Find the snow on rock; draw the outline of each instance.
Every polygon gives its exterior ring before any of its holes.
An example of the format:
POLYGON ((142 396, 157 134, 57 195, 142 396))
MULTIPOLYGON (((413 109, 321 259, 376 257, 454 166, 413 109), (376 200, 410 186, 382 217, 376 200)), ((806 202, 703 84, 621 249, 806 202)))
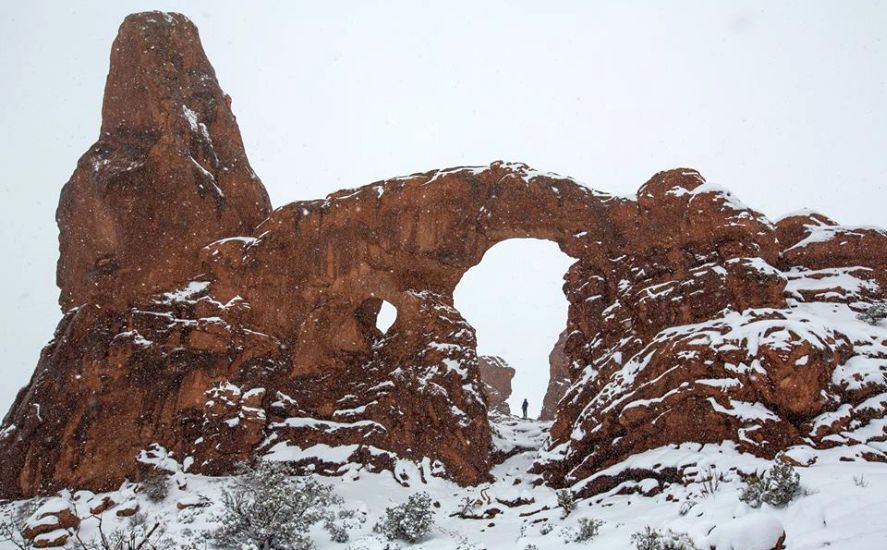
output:
POLYGON ((72 532, 78 528, 80 523, 76 508, 71 499, 70 493, 66 492, 59 496, 51 498, 39 506, 25 523, 22 532, 24 538, 32 540, 36 547, 50 547, 63 546, 71 536, 72 532))
MULTIPOLYGON (((527 471, 537 450, 529 449, 516 453, 494 468, 489 482, 475 487, 462 487, 439 476, 424 475, 419 467, 406 462, 398 467, 398 477, 391 471, 374 471, 355 463, 343 466, 338 480, 320 477, 320 482, 333 483, 335 492, 344 498, 345 506, 365 513, 365 520, 349 529, 349 542, 337 543, 316 531, 311 534, 319 550, 370 548, 384 548, 387 542, 372 531, 386 508, 401 504, 418 491, 429 492, 433 505, 435 525, 419 545, 426 549, 483 548, 487 550, 510 550, 533 545, 540 550, 552 550, 583 546, 569 541, 584 520, 595 519, 601 522, 596 536, 583 544, 593 548, 635 548, 630 538, 648 527, 662 533, 682 533, 700 549, 769 550, 781 541, 786 550, 817 548, 848 550, 882 547, 887 537, 883 493, 887 488, 887 465, 882 463, 827 461, 829 450, 812 452, 820 457, 809 466, 798 469, 804 491, 784 507, 750 508, 738 500, 744 486, 742 475, 769 468, 772 462, 741 452, 729 445, 713 446, 684 445, 640 453, 624 467, 629 470, 650 468, 660 463, 678 468, 683 473, 668 481, 645 479, 623 483, 622 488, 576 501, 576 509, 565 518, 557 503, 557 495, 551 487, 534 483, 538 478, 527 471), (715 486, 705 482, 713 476, 721 480, 715 486), (487 520, 467 519, 495 514, 487 520)), ((170 485, 168 499, 154 503, 131 483, 109 493, 77 493, 71 504, 82 519, 78 535, 86 542, 98 536, 98 521, 86 512, 86 507, 107 499, 127 503, 126 508, 137 507, 149 522, 160 522, 166 547, 195 543, 201 546, 219 525, 219 514, 223 506, 222 493, 233 488, 235 479, 184 473, 180 483, 170 485)), ((105 533, 130 527, 131 518, 118 515, 116 507, 100 513, 105 533)), ((528 432, 535 421, 496 416, 491 420, 495 427, 515 421, 528 432)), ((54 501, 47 509, 64 509, 68 505, 54 501)), ((45 536, 67 534, 71 531, 53 529, 45 536)))
MULTIPOLYGON (((441 169, 390 179, 271 209, 267 195, 248 164, 229 101, 219 88, 194 26, 181 15, 152 13, 129 16, 121 27, 111 57, 100 142, 88 151, 61 195, 58 278, 64 315, 33 376, 0 427, 0 496, 17 497, 74 487, 104 491, 172 459, 179 475, 223 475, 256 458, 293 458, 301 468, 360 482, 365 469, 385 472, 398 483, 441 483, 440 475, 464 486, 492 484, 497 471, 514 481, 572 489, 576 497, 668 494, 690 465, 672 462, 672 453, 707 457, 710 451, 769 460, 784 450, 811 461, 885 461, 886 326, 863 323, 857 314, 887 298, 887 233, 875 228, 847 228, 813 213, 785 217, 775 224, 691 168, 658 172, 630 198, 593 191, 574 180, 514 162, 441 169), (474 331, 453 305, 453 290, 465 273, 502 239, 550 239, 575 260, 563 280, 569 307, 560 350, 558 380, 547 403, 550 426, 488 421, 496 400, 484 391, 474 331), (383 301, 396 307, 399 320, 383 334, 376 325, 383 301), (650 464, 649 453, 670 458, 650 464)), ((541 491, 534 499, 541 507, 552 506, 552 496, 541 491)))
POLYGON ((785 531, 780 521, 771 515, 760 513, 756 513, 724 522, 714 528, 703 544, 712 550, 773 550, 779 548, 785 539, 785 531))

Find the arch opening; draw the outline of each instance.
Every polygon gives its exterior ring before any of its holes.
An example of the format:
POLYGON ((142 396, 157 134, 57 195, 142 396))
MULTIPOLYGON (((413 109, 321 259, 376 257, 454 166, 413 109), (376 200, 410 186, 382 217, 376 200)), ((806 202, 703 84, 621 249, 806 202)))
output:
POLYGON ((382 300, 375 321, 376 327, 382 334, 386 334, 397 318, 397 308, 392 304, 386 300, 382 300))
POLYGON ((566 255, 554 241, 529 238, 515 238, 500 242, 487 250, 480 262, 465 273, 454 291, 454 305, 477 332, 478 356, 492 356, 502 358, 515 372, 511 385, 511 394, 506 401, 512 414, 520 415, 523 398, 528 400, 528 418, 539 418, 548 384, 550 369, 549 356, 566 324, 568 303, 562 289, 565 275, 569 267, 575 260, 566 255))

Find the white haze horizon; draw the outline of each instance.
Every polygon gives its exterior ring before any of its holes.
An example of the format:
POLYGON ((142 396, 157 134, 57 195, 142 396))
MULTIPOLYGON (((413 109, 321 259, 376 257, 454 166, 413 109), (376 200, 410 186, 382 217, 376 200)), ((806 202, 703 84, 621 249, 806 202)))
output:
MULTIPOLYGON (((5 354, 0 366, 0 409, 5 413, 19 388, 28 382, 60 316, 54 277, 58 250, 54 212, 60 189, 99 132, 101 102, 110 49, 119 24, 128 13, 155 9, 181 12, 195 22, 222 87, 231 96, 251 164, 264 183, 275 207, 403 174, 456 165, 485 165, 497 160, 523 161, 538 169, 571 176, 598 190, 630 195, 658 170, 692 167, 770 217, 809 207, 848 225, 886 225, 887 190, 887 3, 874 1, 598 2, 458 1, 436 4, 395 1, 338 2, 122 1, 80 3, 39 1, 9 4, 0 23, 5 48, 0 49, 0 108, 4 129, 0 141, 4 178, 0 187, 4 304, 0 338, 5 354)), ((503 355, 517 370, 514 399, 530 398, 532 415, 548 382, 547 355, 565 321, 566 301, 560 292, 566 259, 551 242, 510 241, 493 248, 457 289, 457 302, 478 332, 479 352, 503 355)))

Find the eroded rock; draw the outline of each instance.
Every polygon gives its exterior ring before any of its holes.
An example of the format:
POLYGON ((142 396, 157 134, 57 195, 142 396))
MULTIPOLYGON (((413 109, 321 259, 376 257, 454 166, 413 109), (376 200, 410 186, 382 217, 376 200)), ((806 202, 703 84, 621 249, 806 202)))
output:
POLYGON ((511 382, 515 374, 515 370, 509 366, 503 358, 496 356, 478 356, 478 363, 479 373, 483 387, 483 391, 489 411, 507 415, 511 413, 507 400, 512 394, 511 382))
POLYGON ((248 234, 270 213, 270 202, 262 184, 249 165, 228 96, 221 91, 213 69, 203 52, 196 27, 183 15, 149 12, 126 17, 113 44, 102 112, 102 125, 98 141, 81 158, 73 175, 62 191, 57 212, 60 256, 56 273, 62 310, 88 303, 121 309, 160 290, 167 289, 197 274, 199 249, 215 239, 248 234))
POLYGON ((554 486, 573 485, 578 494, 607 490, 625 479, 669 481, 675 469, 619 470, 619 465, 637 453, 681 443, 734 443, 740 450, 766 457, 801 446, 848 446, 861 459, 883 460, 877 424, 884 416, 886 386, 878 358, 887 356, 886 329, 855 320, 860 307, 885 298, 887 235, 882 230, 842 228, 823 218, 787 218, 776 225, 691 169, 662 171, 642 186, 635 199, 608 195, 516 162, 443 169, 394 178, 269 211, 267 196, 248 166, 233 116, 203 54, 193 25, 181 16, 152 13, 127 17, 115 44, 106 93, 101 140, 82 158, 60 201, 59 281, 65 313, 28 386, 21 391, 0 429, 0 497, 30 495, 72 486, 104 491, 141 476, 146 449, 173 462, 177 471, 221 475, 254 458, 288 461, 306 470, 335 475, 361 467, 391 470, 399 481, 438 474, 467 485, 487 481, 494 454, 486 414, 498 399, 483 384, 474 331, 453 305, 453 289, 490 247, 511 237, 550 239, 574 260, 563 287, 570 306, 543 414, 556 418, 535 470, 554 486), (383 299, 398 308, 397 320, 384 335, 374 323, 383 299))
POLYGON ((544 397, 539 419, 545 421, 554 420, 560 400, 568 390, 571 384, 569 365, 569 359, 565 350, 567 339, 567 332, 563 330, 549 355, 549 380, 547 389, 544 397))

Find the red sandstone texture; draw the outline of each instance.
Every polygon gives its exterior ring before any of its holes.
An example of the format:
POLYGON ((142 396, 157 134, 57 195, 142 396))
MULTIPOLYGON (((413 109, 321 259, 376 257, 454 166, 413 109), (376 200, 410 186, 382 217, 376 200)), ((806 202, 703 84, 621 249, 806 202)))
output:
POLYGON ((563 331, 559 336, 558 340, 549 355, 549 380, 547 389, 544 397, 539 419, 545 421, 555 420, 559 402, 566 392, 571 384, 569 365, 569 359, 564 350, 567 338, 567 332, 563 331))
POLYGON ((484 395, 489 411, 507 415, 511 413, 509 405, 506 401, 512 394, 511 382, 515 374, 515 370, 509 366, 503 358, 496 356, 478 356, 478 366, 484 395))
POLYGON ((801 214, 774 224, 689 168, 660 172, 629 199, 591 190, 573 180, 514 163, 443 169, 395 178, 270 210, 267 195, 247 163, 229 101, 219 88, 191 23, 182 16, 148 13, 127 17, 114 45, 100 141, 81 159, 59 202, 59 282, 64 318, 0 428, 0 497, 31 495, 71 487, 104 490, 141 476, 154 455, 172 456, 187 472, 228 473, 236 463, 261 457, 282 460, 334 475, 342 465, 320 450, 336 445, 349 460, 404 476, 399 460, 416 461, 423 476, 440 475, 468 485, 486 481, 491 467, 491 439, 487 416, 495 402, 483 383, 474 330, 453 306, 453 288, 490 247, 506 238, 531 237, 551 240, 576 261, 565 277, 569 314, 551 369, 559 373, 543 414, 555 416, 550 439, 534 468, 546 482, 585 494, 607 489, 629 475, 613 469, 635 454, 671 444, 732 442, 742 451, 772 458, 777 451, 843 446, 857 459, 883 460, 884 368, 877 361, 887 355, 887 333, 855 319, 855 313, 886 296, 887 234, 880 230, 843 228, 820 216, 801 214), (398 308, 397 320, 385 335, 374 324, 383 299, 398 308))
POLYGON ((76 170, 62 191, 57 214, 60 231, 57 279, 63 311, 87 302, 124 309, 132 297, 145 297, 186 280, 196 264, 198 251, 207 243, 220 238, 247 234, 270 213, 270 202, 264 188, 249 165, 228 96, 221 92, 213 69, 203 52, 196 27, 182 15, 154 13, 126 17, 113 44, 102 112, 102 125, 98 141, 80 159, 76 170))

